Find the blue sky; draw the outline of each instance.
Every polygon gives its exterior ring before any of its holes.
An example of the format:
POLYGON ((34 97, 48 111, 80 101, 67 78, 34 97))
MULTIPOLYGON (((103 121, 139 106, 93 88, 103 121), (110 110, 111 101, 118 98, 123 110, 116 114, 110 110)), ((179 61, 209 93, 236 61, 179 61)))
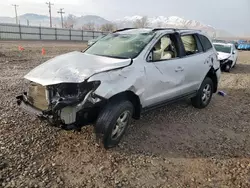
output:
MULTIPOLYGON (((52 16, 58 16, 56 12, 60 8, 65 8, 65 12, 77 15, 77 16, 89 14, 93 14, 98 15, 110 20, 120 19, 126 16, 141 15, 150 16, 178 16, 187 19, 193 19, 213 26, 217 28, 224 29, 232 33, 250 35, 250 0, 123 0, 125 1, 117 0, 51 0, 54 5, 52 11, 52 16)), ((10 4, 19 4, 18 13, 21 14, 27 13, 48 14, 48 9, 46 3, 45 5, 46 0, 9 0, 0 2, 0 16, 14 16, 14 9, 10 4)))

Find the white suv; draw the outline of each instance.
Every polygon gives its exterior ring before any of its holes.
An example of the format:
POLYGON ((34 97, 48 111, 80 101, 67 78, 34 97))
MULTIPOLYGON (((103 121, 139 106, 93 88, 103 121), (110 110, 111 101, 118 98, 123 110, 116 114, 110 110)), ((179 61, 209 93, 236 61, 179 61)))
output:
POLYGON ((190 98, 194 107, 199 108, 203 108, 207 106, 211 100, 212 94, 216 92, 221 72, 216 50, 206 35, 199 31, 193 30, 165 29, 150 29, 127 29, 119 30, 100 39, 94 44, 81 52, 72 52, 58 56, 44 63, 30 71, 25 77, 29 82, 29 90, 21 95, 16 97, 18 104, 27 110, 33 112, 38 116, 47 120, 53 124, 68 130, 74 129, 78 130, 85 125, 94 124, 96 134, 99 141, 107 148, 113 147, 118 144, 130 122, 131 118, 138 119, 143 112, 153 109, 184 98, 190 98))

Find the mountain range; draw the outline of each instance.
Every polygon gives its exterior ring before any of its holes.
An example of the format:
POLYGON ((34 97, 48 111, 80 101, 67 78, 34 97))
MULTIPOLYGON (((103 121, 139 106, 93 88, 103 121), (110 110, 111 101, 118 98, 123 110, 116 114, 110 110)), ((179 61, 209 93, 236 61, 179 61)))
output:
MULTIPOLYGON (((211 36, 222 37, 229 37, 233 36, 233 35, 223 30, 219 30, 209 25, 200 22, 195 20, 187 20, 183 18, 175 16, 166 17, 164 16, 158 16, 154 17, 148 17, 147 22, 149 27, 160 27, 179 28, 198 29, 202 30, 206 32, 211 36)), ((138 15, 129 17, 129 16, 125 17, 122 19, 111 20, 107 20, 99 16, 95 15, 87 15, 79 17, 71 15, 75 21, 74 28, 78 29, 87 24, 92 23, 95 27, 99 27, 105 24, 114 24, 118 27, 116 28, 132 27, 136 21, 141 19, 143 17, 138 15)), ((35 26, 49 26, 50 20, 48 16, 44 15, 40 15, 32 13, 28 13, 20 16, 18 18, 20 24, 27 24, 35 26)), ((15 18, 9 17, 0 17, 0 23, 16 23, 15 18)), ((61 19, 58 17, 52 17, 53 27, 61 27, 61 19)))

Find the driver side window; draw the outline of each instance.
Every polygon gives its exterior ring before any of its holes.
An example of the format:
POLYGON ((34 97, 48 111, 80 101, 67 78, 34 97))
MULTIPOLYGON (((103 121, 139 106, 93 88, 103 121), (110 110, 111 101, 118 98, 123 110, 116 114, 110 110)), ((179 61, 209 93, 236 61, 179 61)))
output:
POLYGON ((171 40, 171 35, 166 35, 162 37, 158 41, 154 46, 151 51, 152 53, 152 57, 153 61, 160 61, 172 59, 178 57, 177 51, 176 49, 176 45, 172 39, 171 40))

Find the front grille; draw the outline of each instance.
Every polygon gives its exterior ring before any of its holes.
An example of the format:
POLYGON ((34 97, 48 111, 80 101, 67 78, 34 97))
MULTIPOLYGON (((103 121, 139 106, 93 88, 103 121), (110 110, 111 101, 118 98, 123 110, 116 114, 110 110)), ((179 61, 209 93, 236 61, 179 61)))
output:
POLYGON ((39 84, 32 82, 31 82, 29 86, 28 93, 28 101, 35 107, 41 110, 47 110, 48 108, 48 101, 46 99, 46 88, 43 86, 39 84))

